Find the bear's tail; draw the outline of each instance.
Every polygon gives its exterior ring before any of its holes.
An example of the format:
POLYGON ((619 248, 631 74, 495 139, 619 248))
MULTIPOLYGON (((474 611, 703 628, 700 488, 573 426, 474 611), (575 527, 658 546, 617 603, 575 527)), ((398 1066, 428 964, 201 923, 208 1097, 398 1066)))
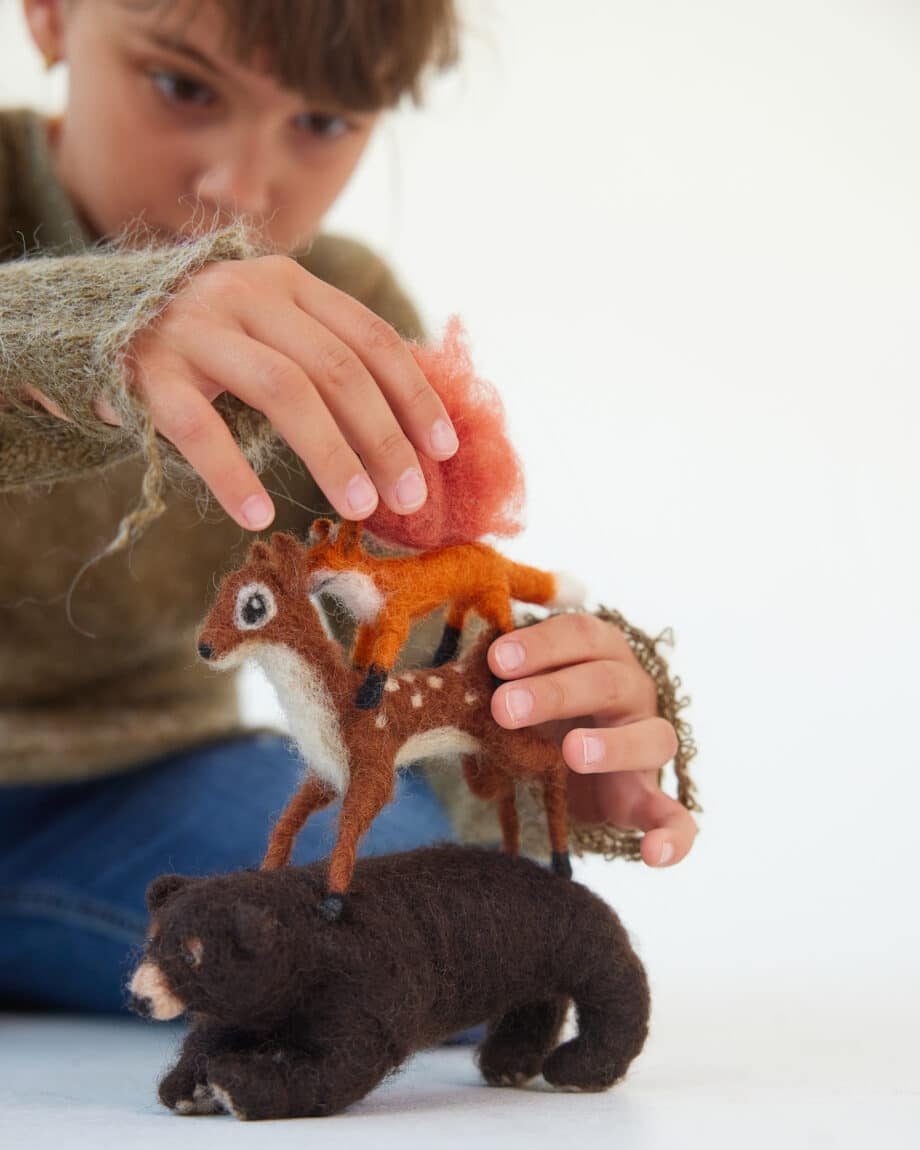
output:
POLYGON ((595 972, 588 984, 575 991, 573 995, 577 1016, 578 1034, 552 1052, 543 1062, 542 1073, 548 1083, 571 1090, 596 1091, 607 1089, 624 1076, 631 1063, 641 1051, 647 1037, 650 1011, 650 996, 644 966, 626 942, 627 950, 617 956, 617 962, 595 972))

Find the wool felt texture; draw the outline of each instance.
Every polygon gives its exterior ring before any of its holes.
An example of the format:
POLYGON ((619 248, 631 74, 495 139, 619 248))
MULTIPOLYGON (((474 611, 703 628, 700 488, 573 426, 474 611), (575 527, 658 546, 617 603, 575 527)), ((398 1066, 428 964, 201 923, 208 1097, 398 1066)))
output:
MULTIPOLYGON (((210 498, 195 476, 180 480, 183 462, 166 439, 156 439, 166 479, 163 513, 138 526, 134 543, 92 564, 141 501, 149 465, 143 437, 134 425, 113 428, 88 413, 88 395, 111 397, 124 382, 109 354, 111 330, 126 332, 165 307, 165 265, 176 253, 130 254, 97 242, 58 181, 48 151, 45 118, 32 109, 0 109, 0 490, 3 500, 0 540, 0 784, 74 781, 141 767, 154 757, 250 731, 240 712, 236 674, 213 675, 194 654, 195 633, 206 612, 213 582, 242 562, 250 539, 210 498), (15 398, 30 383, 60 404, 69 423, 15 398), (56 328, 47 313, 69 319, 56 328), (130 273, 116 262, 128 257, 130 273)), ((260 413, 222 396, 214 404, 276 501, 274 529, 305 537, 312 520, 333 510, 297 456, 276 439, 260 413)), ((296 260, 314 275, 349 293, 414 341, 425 337, 419 315, 388 267, 365 246, 340 236, 320 235, 296 260)), ((493 807, 471 796, 458 768, 428 772, 460 838, 472 842, 497 842, 501 834, 493 807)), ((662 653, 664 634, 655 639, 603 606, 596 612, 620 626, 658 685, 661 712, 681 733, 683 762, 688 763, 692 744, 689 723, 678 718, 677 684, 662 653)), ((608 825, 573 825, 572 849, 638 859, 638 833, 608 825)), ((549 851, 542 801, 517 785, 523 851, 543 858, 549 851)), ((429 663, 445 627, 441 611, 416 624, 396 667, 429 663)), ((354 630, 349 616, 324 596, 329 625, 347 647, 354 630)), ((193 244, 174 270, 180 279, 203 255, 193 244)), ((465 645, 476 635, 479 620, 472 618, 463 632, 465 645)), ((231 251, 218 244, 209 254, 227 256, 231 251)))
POLYGON ((425 550, 479 540, 484 535, 512 536, 522 531, 525 484, 522 464, 507 433, 504 407, 495 386, 475 374, 466 335, 459 317, 452 316, 440 345, 412 343, 409 347, 425 377, 442 400, 458 434, 459 447, 450 459, 436 462, 421 454, 418 459, 428 487, 428 498, 421 509, 409 516, 398 515, 382 503, 364 523, 368 531, 390 544, 425 550))
POLYGON ((246 564, 225 578, 198 636, 199 654, 216 670, 231 668, 247 657, 257 660, 274 686, 308 770, 306 778, 273 830, 263 865, 273 869, 287 864, 296 835, 310 814, 337 798, 343 798, 337 837, 329 865, 329 893, 340 896, 348 889, 360 840, 378 813, 393 797, 396 770, 408 764, 459 752, 466 781, 477 796, 497 803, 505 850, 520 849, 513 779, 533 777, 541 781, 554 860, 560 871, 567 871, 568 831, 564 759, 556 743, 528 728, 505 730, 491 716, 492 675, 485 657, 494 634, 486 630, 465 657, 437 669, 409 671, 387 678, 380 707, 373 711, 358 708, 354 694, 362 673, 347 664, 340 643, 328 635, 310 597, 310 572, 303 562, 305 549, 293 536, 275 532, 269 542, 253 542, 246 564))
POLYGON ((541 1073, 554 1086, 583 1091, 602 1091, 622 1079, 646 1040, 651 1000, 644 968, 615 912, 580 883, 561 880, 530 860, 480 848, 448 844, 359 860, 348 906, 339 922, 327 923, 319 912, 325 886, 325 864, 197 878, 167 875, 154 880, 146 893, 152 920, 151 938, 129 985, 135 1010, 157 1020, 189 1013, 192 1025, 177 1063, 159 1082, 159 1100, 179 1114, 227 1112, 246 1120, 335 1114, 363 1097, 414 1053, 466 1028, 488 1022, 488 1033, 477 1054, 483 1078, 493 1086, 519 1086, 541 1073), (558 1046, 559 1031, 569 999, 575 1004, 578 1035, 558 1046))
POLYGON ((471 610, 500 632, 513 630, 511 599, 550 606, 571 606, 580 602, 580 589, 573 579, 511 561, 490 546, 480 542, 457 544, 406 556, 378 556, 362 547, 363 524, 346 521, 338 525, 321 517, 310 526, 310 547, 302 551, 300 562, 310 593, 326 592, 343 603, 360 623, 352 658, 356 667, 365 670, 372 665, 390 671, 408 637, 411 623, 449 602, 446 625, 461 633, 471 610))

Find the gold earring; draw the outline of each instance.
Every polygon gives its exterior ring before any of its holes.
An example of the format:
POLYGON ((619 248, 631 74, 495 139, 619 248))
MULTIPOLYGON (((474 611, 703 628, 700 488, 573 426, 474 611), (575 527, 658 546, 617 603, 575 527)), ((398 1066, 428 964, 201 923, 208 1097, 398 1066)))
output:
POLYGON ((44 61, 45 71, 48 72, 52 69, 57 62, 57 57, 52 52, 48 51, 44 53, 44 61))

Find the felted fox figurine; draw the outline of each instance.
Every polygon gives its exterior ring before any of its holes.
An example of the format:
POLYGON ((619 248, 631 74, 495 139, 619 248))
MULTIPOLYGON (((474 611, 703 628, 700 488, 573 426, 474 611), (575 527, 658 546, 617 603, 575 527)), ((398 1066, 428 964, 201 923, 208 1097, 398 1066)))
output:
POLYGON ((371 554, 361 543, 362 524, 348 521, 337 524, 328 519, 315 519, 310 530, 311 547, 304 550, 301 563, 310 594, 329 593, 345 605, 360 624, 352 657, 353 666, 367 675, 355 698, 358 708, 374 709, 379 705, 385 682, 409 633, 411 622, 450 602, 444 633, 432 664, 438 667, 456 656, 466 614, 473 609, 493 628, 502 633, 513 630, 511 599, 548 606, 576 606, 582 601, 583 591, 573 578, 516 563, 482 542, 464 543, 402 557, 382 557, 371 554))

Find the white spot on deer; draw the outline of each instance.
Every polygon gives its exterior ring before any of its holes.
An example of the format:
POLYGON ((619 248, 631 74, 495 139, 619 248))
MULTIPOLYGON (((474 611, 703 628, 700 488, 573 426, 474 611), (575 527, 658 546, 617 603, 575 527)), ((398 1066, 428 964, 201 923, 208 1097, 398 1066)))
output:
POLYGON ((477 692, 467 691, 464 696, 464 700, 468 705, 472 705, 478 700, 479 696, 477 692))
POLYGON ((379 729, 383 729, 387 724, 387 717, 385 713, 381 712, 377 714, 375 721, 375 726, 379 729))
POLYGON ((399 682, 394 677, 388 677, 383 688, 388 692, 397 692, 400 688, 399 682))
POLYGON ((417 709, 422 706, 422 696, 420 692, 415 692, 411 697, 411 702, 413 707, 417 709))
POLYGON ((445 726, 412 735, 400 748, 394 760, 394 767, 397 769, 409 763, 451 754, 479 753, 480 741, 467 732, 452 726, 445 726))
POLYGON ((411 672, 404 672, 400 677, 407 683, 412 683, 415 681, 416 675, 411 672))
POLYGON ((438 690, 443 687, 443 680, 440 676, 432 675, 427 677, 427 684, 433 689, 438 690))

